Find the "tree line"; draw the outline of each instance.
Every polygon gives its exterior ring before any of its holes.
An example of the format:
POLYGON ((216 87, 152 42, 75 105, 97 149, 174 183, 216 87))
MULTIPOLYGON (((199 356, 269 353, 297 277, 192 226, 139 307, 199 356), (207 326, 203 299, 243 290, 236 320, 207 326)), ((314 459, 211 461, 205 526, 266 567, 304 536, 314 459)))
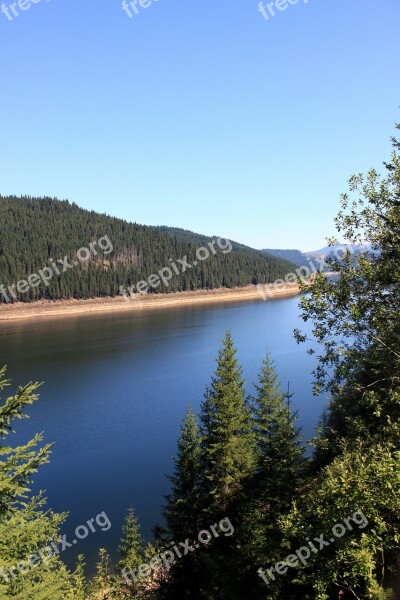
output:
MULTIPOLYGON (((106 236, 111 240, 113 251, 109 254, 92 254, 88 260, 52 278, 46 286, 31 287, 27 292, 17 294, 17 300, 23 302, 42 300, 82 299, 119 296, 121 287, 134 285, 170 265, 169 259, 182 259, 186 256, 191 266, 196 260, 196 250, 212 239, 195 234, 182 235, 182 230, 144 226, 83 209, 72 203, 49 198, 11 197, 0 196, 0 285, 7 287, 16 284, 66 256, 73 261, 77 251, 106 236)), ((289 262, 237 244, 233 244, 233 251, 228 253, 218 251, 215 255, 180 274, 173 273, 173 277, 166 286, 163 282, 156 289, 150 288, 151 293, 163 293, 204 289, 243 287, 250 284, 267 283, 281 279, 295 267, 289 262)), ((0 294, 0 302, 6 302, 4 295, 0 294)))

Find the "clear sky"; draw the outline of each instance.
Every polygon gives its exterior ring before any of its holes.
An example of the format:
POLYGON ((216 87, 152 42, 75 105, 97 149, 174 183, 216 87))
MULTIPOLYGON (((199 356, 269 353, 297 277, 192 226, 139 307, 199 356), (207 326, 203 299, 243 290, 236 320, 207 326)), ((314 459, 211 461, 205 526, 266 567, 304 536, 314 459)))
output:
POLYGON ((49 195, 68 199, 84 207, 145 224, 178 226, 211 235, 219 234, 255 247, 285 247, 312 250, 325 245, 325 237, 333 232, 332 220, 350 174, 380 166, 389 156, 394 123, 400 120, 400 0, 300 0, 266 20, 258 10, 258 0, 159 0, 129 17, 122 9, 120 0, 38 0, 29 6, 29 0, 19 0, 25 10, 15 7, 18 17, 8 8, 13 0, 6 0, 0 19, 0 138, 0 193, 7 194, 49 195))

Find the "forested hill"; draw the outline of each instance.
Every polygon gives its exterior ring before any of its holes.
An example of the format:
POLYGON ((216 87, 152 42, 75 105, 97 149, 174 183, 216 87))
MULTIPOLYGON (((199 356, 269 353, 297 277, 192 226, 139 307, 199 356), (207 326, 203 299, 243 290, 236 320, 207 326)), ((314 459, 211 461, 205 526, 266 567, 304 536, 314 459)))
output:
MULTIPOLYGON (((0 284, 7 288, 46 268, 53 268, 53 275, 48 285, 40 284, 23 292, 15 292, 19 300, 24 302, 45 299, 54 300, 72 298, 84 299, 119 295, 120 286, 134 285, 165 268, 171 266, 170 259, 177 260, 187 258, 188 264, 196 261, 196 249, 207 244, 212 238, 172 229, 144 226, 83 209, 75 204, 50 198, 6 197, 0 195, 0 284), (88 260, 76 261, 77 251, 87 247, 107 235, 113 247, 112 252, 103 252, 97 246, 98 254, 92 254, 88 260), (80 263, 63 270, 62 260, 67 256, 69 264, 80 263), (60 275, 56 275, 53 265, 58 265, 61 271, 60 275)), ((163 283, 151 292, 168 292, 241 286, 275 281, 294 269, 292 263, 234 243, 232 252, 224 253, 223 249, 215 245, 216 253, 193 267, 174 275, 167 285, 163 283)), ((0 294, 0 302, 6 301, 0 294)))

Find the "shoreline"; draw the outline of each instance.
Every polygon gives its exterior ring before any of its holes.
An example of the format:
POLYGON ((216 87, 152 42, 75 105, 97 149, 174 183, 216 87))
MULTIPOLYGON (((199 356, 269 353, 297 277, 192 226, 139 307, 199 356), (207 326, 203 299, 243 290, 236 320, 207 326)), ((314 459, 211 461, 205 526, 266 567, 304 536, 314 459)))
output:
MULTIPOLYGON (((138 298, 126 300, 121 296, 114 298, 100 298, 84 300, 38 301, 30 303, 21 303, 0 305, 0 320, 5 322, 49 318, 97 314, 109 314, 113 312, 122 312, 150 310, 199 304, 241 301, 262 300, 261 296, 256 286, 251 285, 241 288, 219 288, 212 290, 202 290, 190 292, 178 292, 167 294, 144 295, 138 298)), ((300 287, 296 284, 286 284, 285 287, 277 288, 270 284, 270 299, 294 297, 300 293, 300 287)))

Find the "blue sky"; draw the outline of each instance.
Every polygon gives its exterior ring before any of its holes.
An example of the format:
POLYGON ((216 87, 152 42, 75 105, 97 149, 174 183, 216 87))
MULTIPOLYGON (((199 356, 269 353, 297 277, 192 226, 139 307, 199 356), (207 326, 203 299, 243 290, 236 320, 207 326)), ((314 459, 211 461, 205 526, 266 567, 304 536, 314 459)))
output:
POLYGON ((325 245, 325 237, 333 232, 332 220, 350 175, 381 164, 389 155, 395 120, 400 122, 400 3, 396 0, 311 0, 293 5, 266 21, 258 10, 258 0, 159 0, 130 18, 122 11, 121 0, 40 0, 11 20, 0 12, 0 57, 1 105, 0 193, 7 194, 50 195, 75 202, 84 207, 145 224, 177 226, 212 235, 217 233, 256 247, 296 247, 307 251, 325 245))

